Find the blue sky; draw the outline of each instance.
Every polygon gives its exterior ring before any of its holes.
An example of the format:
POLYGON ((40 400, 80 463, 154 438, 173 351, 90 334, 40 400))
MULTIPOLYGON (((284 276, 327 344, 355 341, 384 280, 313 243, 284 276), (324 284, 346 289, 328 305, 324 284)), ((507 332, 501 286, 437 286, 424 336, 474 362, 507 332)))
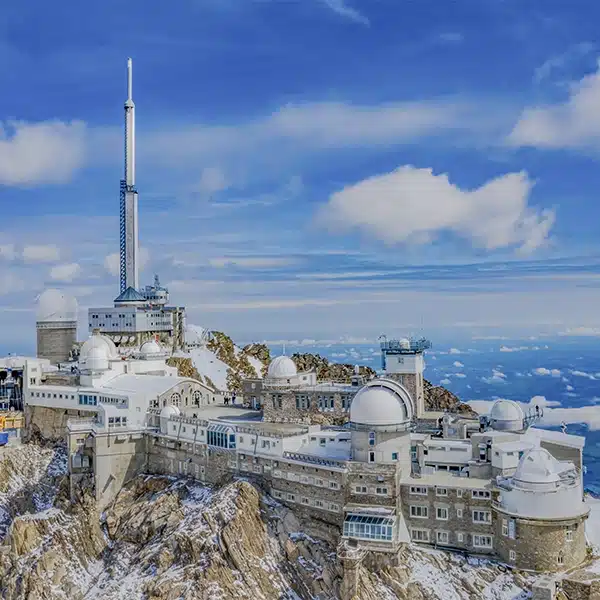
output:
POLYGON ((33 339, 36 297, 45 287, 59 287, 77 295, 81 309, 111 302, 117 292, 113 255, 118 249, 118 188, 122 170, 122 127, 126 57, 134 58, 134 96, 137 114, 141 244, 144 249, 143 282, 158 271, 174 302, 188 306, 189 321, 247 339, 352 335, 373 337, 382 332, 476 335, 486 332, 572 332, 596 334, 600 328, 600 246, 599 242, 600 46, 595 27, 600 10, 580 1, 460 0, 447 4, 436 0, 182 0, 175 3, 119 2, 50 4, 35 0, 0 6, 0 207, 0 323, 5 347, 33 339))

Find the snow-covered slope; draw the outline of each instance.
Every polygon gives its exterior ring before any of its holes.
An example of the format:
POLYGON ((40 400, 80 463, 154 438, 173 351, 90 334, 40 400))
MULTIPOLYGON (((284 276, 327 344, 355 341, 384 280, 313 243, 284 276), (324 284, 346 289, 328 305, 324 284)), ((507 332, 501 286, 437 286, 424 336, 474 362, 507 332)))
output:
POLYGON ((190 350, 190 355, 193 365, 202 377, 209 377, 218 390, 228 390, 227 381, 227 374, 230 367, 224 362, 217 358, 216 353, 205 347, 190 350))
MULTIPOLYGON (((66 466, 64 450, 27 446, 11 449, 0 458, 0 505, 3 509, 5 528, 0 534, 0 577, 4 599, 10 600, 40 599, 49 600, 147 600, 201 600, 290 600, 339 599, 342 571, 336 560, 334 547, 310 535, 313 523, 299 520, 295 514, 247 482, 239 479, 220 488, 209 488, 193 481, 159 476, 138 477, 130 483, 99 519, 89 497, 70 505, 64 476, 66 466)), ((480 597, 489 600, 517 600, 527 598, 533 578, 488 561, 468 559, 441 551, 407 548, 401 550, 400 567, 383 567, 376 572, 360 566, 358 597, 362 600, 469 600, 480 597)))

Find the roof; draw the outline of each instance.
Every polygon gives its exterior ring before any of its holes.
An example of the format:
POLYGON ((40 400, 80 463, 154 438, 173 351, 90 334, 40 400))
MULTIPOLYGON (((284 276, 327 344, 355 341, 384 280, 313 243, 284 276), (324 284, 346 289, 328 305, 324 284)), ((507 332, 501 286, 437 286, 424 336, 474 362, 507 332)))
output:
POLYGON ((525 438, 530 437, 542 441, 574 448, 582 449, 585 444, 585 437, 549 430, 531 427, 524 436, 525 438))
POLYGON ((115 303, 122 302, 146 302, 146 298, 132 287, 130 286, 123 292, 114 300, 115 303))
POLYGON ((535 444, 535 441, 530 439, 529 440, 524 438, 520 440, 507 442, 500 442, 493 445, 494 451, 498 451, 504 453, 509 452, 513 452, 527 449, 531 448, 532 444, 535 444))
POLYGON ((146 395, 157 396, 163 394, 182 382, 192 382, 199 383, 192 379, 181 377, 170 377, 151 375, 122 374, 115 377, 102 385, 98 390, 105 389, 128 393, 138 393, 146 395))
POLYGON ((389 426, 402 424, 410 420, 412 416, 412 405, 409 393, 404 387, 394 381, 383 379, 377 379, 368 383, 354 396, 350 408, 350 421, 354 424, 372 426, 389 426))

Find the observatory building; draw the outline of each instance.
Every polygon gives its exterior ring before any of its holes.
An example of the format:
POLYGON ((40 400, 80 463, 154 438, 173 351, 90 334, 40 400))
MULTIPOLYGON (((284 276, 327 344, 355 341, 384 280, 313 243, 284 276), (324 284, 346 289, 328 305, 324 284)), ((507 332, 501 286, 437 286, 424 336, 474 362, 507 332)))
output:
POLYGON ((47 359, 53 364, 70 360, 77 335, 77 313, 78 307, 76 299, 57 289, 47 289, 39 296, 36 322, 37 338, 37 357, 47 359))
POLYGON ((127 64, 127 98, 124 105, 125 121, 124 131, 125 139, 124 176, 120 183, 120 281, 119 294, 114 300, 114 307, 92 308, 88 309, 88 328, 90 334, 96 331, 110 337, 117 346, 134 349, 146 340, 157 339, 174 351, 185 347, 185 307, 168 306, 169 295, 167 289, 161 285, 157 275, 153 285, 140 289, 139 282, 139 254, 138 195, 135 176, 136 165, 135 156, 135 105, 133 101, 133 92, 132 61, 129 57, 127 64))

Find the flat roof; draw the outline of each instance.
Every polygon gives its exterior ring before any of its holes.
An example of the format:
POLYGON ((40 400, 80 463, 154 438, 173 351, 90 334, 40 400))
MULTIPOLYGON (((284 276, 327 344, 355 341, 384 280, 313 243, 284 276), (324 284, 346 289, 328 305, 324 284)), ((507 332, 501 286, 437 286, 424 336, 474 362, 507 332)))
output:
POLYGON ((424 474, 419 477, 402 477, 400 483, 401 485, 424 486, 433 486, 453 488, 474 489, 491 489, 493 480, 476 478, 456 476, 448 473, 438 471, 432 474, 424 474))
POLYGON ((585 437, 549 430, 532 427, 524 434, 524 438, 531 437, 538 440, 574 448, 581 449, 585 446, 585 437))

